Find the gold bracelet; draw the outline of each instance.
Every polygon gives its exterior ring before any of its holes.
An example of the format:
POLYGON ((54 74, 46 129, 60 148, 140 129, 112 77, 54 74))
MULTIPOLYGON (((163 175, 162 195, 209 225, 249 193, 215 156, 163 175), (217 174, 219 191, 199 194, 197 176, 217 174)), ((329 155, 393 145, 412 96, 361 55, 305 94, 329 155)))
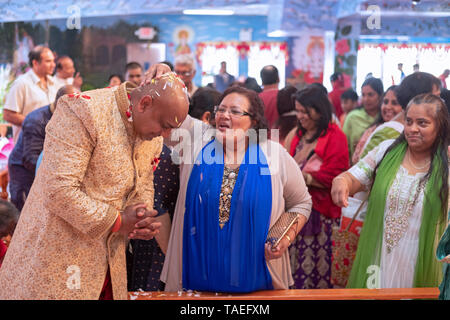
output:
POLYGON ((290 245, 291 243, 291 239, 287 233, 285 235, 286 239, 287 238, 289 242, 290 245))

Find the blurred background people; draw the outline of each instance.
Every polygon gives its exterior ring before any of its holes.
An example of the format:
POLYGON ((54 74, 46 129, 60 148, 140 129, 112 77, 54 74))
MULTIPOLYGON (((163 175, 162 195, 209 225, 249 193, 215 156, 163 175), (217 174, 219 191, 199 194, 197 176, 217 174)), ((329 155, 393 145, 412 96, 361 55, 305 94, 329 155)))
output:
POLYGON ((3 110, 3 117, 5 121, 13 124, 13 131, 14 143, 16 143, 21 129, 22 124, 26 116, 32 111, 38 108, 48 105, 54 101, 59 88, 52 76, 55 68, 54 56, 52 51, 47 47, 41 46, 37 46, 30 51, 29 56, 29 64, 31 69, 24 74, 20 76, 14 81, 10 90, 7 95, 3 110))
POLYGON ((332 85, 332 91, 330 91, 328 95, 334 108, 335 113, 338 119, 343 114, 343 110, 341 104, 341 96, 346 89, 345 87, 343 74, 339 72, 337 72, 330 76, 330 81, 332 85))
POLYGON ((447 89, 447 85, 446 80, 450 74, 450 70, 449 69, 445 69, 443 73, 439 76, 439 78, 441 82, 441 88, 447 89))
POLYGON ((357 144, 366 129, 377 119, 381 106, 381 98, 384 92, 382 81, 378 78, 370 77, 363 82, 361 89, 362 93, 362 105, 352 111, 347 115, 344 123, 343 130, 347 137, 350 157, 352 157, 357 144))
POLYGON ((268 65, 263 68, 260 72, 262 82, 263 90, 259 95, 262 100, 264 104, 264 115, 267 120, 269 128, 272 128, 278 118, 277 103, 277 96, 280 82, 278 69, 272 65, 268 65))
POLYGON ((25 202, 34 180, 37 162, 41 152, 42 152, 46 133, 45 128, 52 116, 56 108, 59 98, 66 94, 72 94, 79 91, 72 85, 65 85, 59 89, 54 102, 49 105, 40 108, 33 111, 26 116, 17 142, 8 159, 8 170, 10 179, 9 184, 11 197, 11 201, 20 212, 25 202))
POLYGON ((182 79, 187 88, 189 97, 191 97, 195 93, 198 88, 193 81, 196 73, 195 61, 190 54, 181 54, 176 57, 175 60, 174 70, 177 75, 182 79))
POLYGON ((143 78, 143 70, 141 65, 137 62, 130 62, 126 64, 125 73, 125 77, 126 81, 129 81, 133 83, 138 86, 140 85, 143 78))
POLYGON ((119 86, 124 80, 122 76, 119 74, 113 74, 109 76, 108 81, 109 87, 119 86))
POLYGON ((79 91, 81 91, 81 87, 83 83, 83 80, 78 71, 75 75, 76 71, 73 60, 68 56, 62 56, 57 59, 56 64, 56 73, 54 77, 55 82, 58 87, 58 89, 65 85, 72 85, 79 91))
POLYGON ((216 89, 217 90, 222 93, 235 81, 235 77, 227 72, 226 66, 226 62, 222 60, 220 70, 218 74, 214 76, 214 85, 216 89))
POLYGON ((293 86, 289 85, 284 88, 279 90, 277 97, 277 109, 279 117, 274 126, 274 128, 279 130, 279 143, 283 146, 286 137, 292 129, 296 127, 298 122, 297 117, 297 112, 295 109, 295 94, 298 90, 293 86))
POLYGON ((262 92, 262 89, 257 82, 257 81, 255 78, 251 77, 247 77, 244 82, 244 86, 248 89, 252 90, 258 93, 262 92))
POLYGON ((342 129, 344 125, 344 124, 347 114, 353 110, 358 107, 358 96, 356 92, 351 88, 343 92, 341 96, 341 101, 342 113, 339 119, 341 126, 342 129))

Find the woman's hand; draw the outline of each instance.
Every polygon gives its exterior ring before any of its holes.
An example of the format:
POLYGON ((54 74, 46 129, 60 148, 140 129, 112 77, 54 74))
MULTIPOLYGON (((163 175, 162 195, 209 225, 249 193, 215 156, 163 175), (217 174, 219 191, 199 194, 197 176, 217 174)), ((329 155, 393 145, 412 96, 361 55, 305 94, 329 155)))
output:
POLYGON ((144 81, 142 81, 141 86, 149 84, 153 78, 158 78, 162 75, 166 73, 171 71, 170 67, 165 64, 161 63, 159 63, 151 66, 145 74, 144 79, 144 81))
POLYGON ((285 237, 283 237, 279 244, 275 247, 273 248, 271 244, 268 242, 266 242, 265 247, 265 256, 266 260, 268 260, 277 259, 281 257, 288 248, 290 244, 289 240, 285 237))
POLYGON ((336 205, 340 207, 347 207, 348 205, 349 190, 349 186, 346 178, 341 175, 333 179, 331 190, 331 195, 332 199, 335 204, 336 205))

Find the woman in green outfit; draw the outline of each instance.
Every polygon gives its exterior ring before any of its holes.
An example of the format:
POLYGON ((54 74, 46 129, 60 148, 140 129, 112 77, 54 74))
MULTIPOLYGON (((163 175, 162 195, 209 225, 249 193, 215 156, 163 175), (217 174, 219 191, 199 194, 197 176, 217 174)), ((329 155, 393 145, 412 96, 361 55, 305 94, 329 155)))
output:
POLYGON ((435 257, 439 239, 444 232, 447 221, 449 190, 448 180, 449 174, 447 149, 449 145, 450 127, 447 108, 438 96, 431 94, 423 94, 413 98, 406 109, 404 132, 395 140, 385 140, 349 170, 341 174, 333 180, 331 193, 334 203, 339 206, 348 206, 348 196, 365 189, 369 188, 368 208, 359 241, 356 256, 348 283, 348 288, 392 288, 437 287, 442 280, 442 266, 435 257))
POLYGON ((348 114, 343 125, 343 130, 347 137, 348 145, 351 159, 357 143, 366 129, 375 122, 380 111, 381 103, 381 98, 384 92, 383 84, 380 79, 371 77, 365 80, 361 88, 362 92, 362 106, 355 109, 348 114))

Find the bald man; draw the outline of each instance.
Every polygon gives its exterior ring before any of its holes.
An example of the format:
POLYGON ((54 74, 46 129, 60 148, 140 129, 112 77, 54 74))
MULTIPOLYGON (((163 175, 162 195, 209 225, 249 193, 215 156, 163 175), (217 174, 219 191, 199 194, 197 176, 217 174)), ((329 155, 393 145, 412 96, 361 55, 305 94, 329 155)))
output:
POLYGON ((149 72, 158 77, 138 87, 128 81, 117 87, 101 89, 63 96, 59 100, 56 110, 47 126, 42 161, 24 206, 11 243, 0 271, 0 299, 127 299, 127 282, 125 252, 127 238, 149 240, 159 232, 161 224, 155 220, 156 212, 153 208, 154 191, 153 182, 153 168, 156 164, 162 148, 162 135, 169 135, 172 128, 178 127, 188 114, 188 99, 184 83, 172 73, 163 74, 169 67, 155 64, 149 72))

